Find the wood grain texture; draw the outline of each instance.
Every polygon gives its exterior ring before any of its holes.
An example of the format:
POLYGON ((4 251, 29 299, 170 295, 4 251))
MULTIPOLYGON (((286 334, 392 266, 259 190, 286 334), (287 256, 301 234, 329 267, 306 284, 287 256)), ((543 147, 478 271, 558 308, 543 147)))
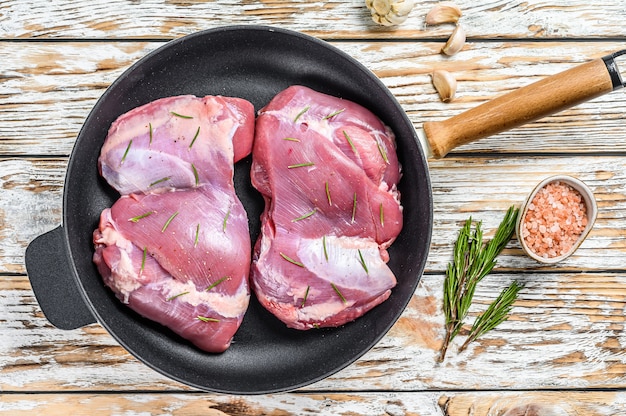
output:
MULTIPOLYGON (((151 38, 171 39, 203 29, 236 24, 278 25, 284 28, 301 31, 325 38, 348 39, 373 37, 384 38, 444 38, 450 34, 451 26, 427 27, 424 22, 425 15, 438 1, 426 0, 417 2, 405 23, 393 28, 378 26, 372 21, 364 0, 294 1, 279 0, 269 1, 229 0, 206 1, 198 0, 151 0, 143 1, 121 0, 105 1, 73 0, 55 0, 31 3, 14 0, 0 3, 0 14, 3 18, 0 27, 0 38, 8 39, 23 38, 38 39, 61 38, 151 38)), ((552 2, 540 0, 518 1, 497 0, 484 3, 467 0, 455 0, 463 12, 461 20, 471 38, 590 38, 623 37, 622 25, 626 12, 622 0, 604 0, 591 3, 583 0, 552 2)))

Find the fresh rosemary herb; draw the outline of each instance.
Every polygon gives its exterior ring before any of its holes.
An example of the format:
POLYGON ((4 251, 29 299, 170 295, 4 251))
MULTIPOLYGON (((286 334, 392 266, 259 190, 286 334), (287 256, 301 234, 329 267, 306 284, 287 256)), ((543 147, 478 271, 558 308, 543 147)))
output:
MULTIPOLYGON (((472 302, 477 284, 488 274, 492 271, 496 264, 496 258, 510 240, 514 232, 516 220, 519 212, 518 208, 511 206, 507 211, 492 240, 483 245, 483 233, 481 227, 481 222, 476 223, 474 231, 472 231, 473 220, 469 218, 461 229, 454 247, 453 262, 448 264, 444 281, 443 294, 443 309, 445 317, 445 329, 446 333, 440 355, 439 362, 443 361, 450 343, 462 328, 472 302)), ((497 315, 506 314, 506 305, 499 304, 493 313, 497 315)))
POLYGON ((210 285, 205 291, 209 291, 225 281, 229 279, 229 276, 225 276, 210 285))
POLYGON ((328 202, 330 206, 332 206, 332 202, 331 197, 329 186, 329 182, 325 182, 325 190, 328 202))
POLYGON ((475 321, 464 344, 459 348, 459 352, 465 350, 470 343, 485 333, 496 327, 498 325, 508 319, 508 315, 512 308, 514 303, 517 299, 519 292, 524 286, 515 281, 502 291, 495 301, 490 304, 486 311, 479 316, 475 321))
POLYGON ((200 223, 198 223, 196 229, 194 241, 194 248, 197 247, 199 240, 200 223))
POLYGON ((384 210, 383 203, 380 203, 379 208, 379 213, 380 223, 383 228, 384 226, 384 210))
POLYGON ((310 106, 307 106, 299 112, 294 119, 293 122, 296 123, 299 118, 310 109, 310 106))
POLYGON ((132 145, 133 140, 131 139, 128 144, 126 149, 120 162, 120 164, 121 166, 124 162, 127 156, 132 145))
POLYGON ((301 305, 301 307, 304 307, 309 294, 310 288, 310 286, 307 286, 303 299, 301 305))
POLYGON ((351 222, 354 223, 356 214, 357 204, 357 195, 355 192, 353 195, 353 202, 352 213, 351 222))
POLYGON ((176 212, 170 216, 164 225, 161 230, 162 233, 165 232, 165 231, 172 221, 179 213, 178 211, 176 212))
POLYGON ((226 213, 225 217, 224 217, 222 226, 223 232, 226 232, 228 218, 229 218, 231 212, 230 207, 226 213))
POLYGON ((333 283, 331 283, 331 286, 333 289, 341 299, 344 304, 348 303, 346 299, 339 290, 337 286, 333 283))
POLYGON ((220 320, 215 318, 211 318, 202 316, 197 316, 197 319, 203 322, 220 322, 220 320))
POLYGON ((149 216, 153 214, 154 212, 155 211, 150 211, 143 214, 133 217, 128 220, 129 221, 136 223, 140 220, 149 216))
POLYGON ((390 163, 388 157, 388 156, 384 148, 381 143, 377 140, 377 146, 382 158, 386 164, 388 164, 390 163))
POLYGON ((310 217, 317 212, 317 208, 314 208, 313 210, 299 217, 292 219, 292 222, 297 222, 306 219, 310 217))
POLYGON ((145 265, 147 254, 147 247, 144 247, 143 249, 141 266, 140 269, 139 274, 143 274, 142 273, 145 267, 145 265))
POLYGON ((282 140, 296 142, 300 142, 300 140, 296 138, 290 137, 286 137, 282 140))
POLYGON ((279 253, 282 258, 291 263, 297 266, 305 268, 303 267, 305 267, 303 263, 300 262, 293 259, 285 254, 281 252, 282 253, 279 253))
POLYGON ((366 274, 369 274, 369 271, 367 265, 365 261, 362 253, 360 249, 357 249, 359 257, 359 261, 361 265, 366 272, 366 274))
POLYGON ((323 120, 326 120, 331 118, 345 111, 345 108, 336 111, 324 117, 323 120))
POLYGON ((165 177, 153 182, 150 185, 149 183, 149 187, 151 187, 158 184, 169 180, 170 179, 169 175, 168 177, 165 177))
POLYGON ((193 117, 191 116, 184 115, 177 113, 173 111, 170 112, 173 116, 185 119, 193 119, 193 117))
POLYGON ((151 123, 149 123, 149 142, 150 146, 152 144, 153 134, 153 128, 151 123))
POLYGON ((314 163, 312 162, 305 162, 303 163, 296 164, 290 165, 288 165, 288 168, 291 169, 295 168, 304 167, 314 166, 314 163))
POLYGON ((190 293, 187 291, 172 296, 166 299, 168 302, 177 298, 185 295, 190 293))
POLYGON ((323 250, 325 258, 328 263, 329 259, 326 242, 326 236, 324 235, 322 239, 323 246, 323 250))
POLYGON ((358 152, 355 146, 347 132, 344 130, 341 131, 349 144, 353 152, 358 155, 358 152))
POLYGON ((191 165, 194 176, 195 182, 195 186, 198 186, 199 184, 199 175, 197 170, 194 164, 192 163, 191 165))
POLYGON ((191 148, 195 142, 199 135, 200 130, 200 126, 198 126, 198 128, 189 146, 189 149, 191 149, 191 148))

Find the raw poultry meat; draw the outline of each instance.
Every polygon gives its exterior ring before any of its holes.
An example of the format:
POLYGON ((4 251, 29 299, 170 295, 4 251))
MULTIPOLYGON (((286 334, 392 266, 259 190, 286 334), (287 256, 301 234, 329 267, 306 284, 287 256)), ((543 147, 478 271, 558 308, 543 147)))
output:
POLYGON ((233 181, 234 162, 250 154, 254 129, 254 110, 249 102, 237 98, 178 96, 158 100, 125 113, 113 123, 101 151, 99 166, 103 177, 123 195, 113 206, 102 212, 99 227, 94 232, 95 255, 94 260, 105 282, 124 303, 143 316, 166 326, 202 349, 211 352, 221 352, 227 349, 244 316, 250 297, 248 278, 251 258, 247 214, 235 193, 233 181))
POLYGON ((400 232, 402 225, 402 210, 396 185, 400 178, 400 169, 395 150, 394 134, 370 111, 352 102, 323 94, 302 86, 292 86, 277 95, 259 114, 256 125, 251 176, 253 185, 261 192, 265 200, 261 234, 255 245, 251 275, 251 285, 261 304, 290 327, 298 329, 339 326, 357 318, 388 298, 397 280, 388 266, 388 248, 400 232))

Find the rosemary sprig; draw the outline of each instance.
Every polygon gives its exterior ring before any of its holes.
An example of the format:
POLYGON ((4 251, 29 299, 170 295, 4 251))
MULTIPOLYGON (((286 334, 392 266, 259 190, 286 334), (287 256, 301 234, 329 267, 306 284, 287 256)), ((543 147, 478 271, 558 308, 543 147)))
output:
POLYGON ((194 241, 194 248, 198 246, 199 241, 200 223, 198 223, 196 229, 194 241))
POLYGON ((314 162, 305 162, 303 163, 288 165, 288 169, 298 168, 301 167, 305 167, 314 166, 314 162))
POLYGON ((325 235, 322 237, 323 249, 324 256, 327 262, 329 261, 329 257, 327 249, 326 241, 326 237, 325 235))
POLYGON ((351 222, 354 223, 356 214, 357 204, 357 196, 356 191, 353 195, 353 204, 352 211, 351 222))
POLYGON ((153 144, 152 143, 153 135, 153 128, 151 123, 149 123, 149 145, 153 144))
POLYGON ((185 295, 190 293, 187 291, 180 293, 172 296, 166 299, 168 302, 173 300, 177 298, 185 295))
POLYGON ((379 208, 379 217, 381 226, 384 227, 384 210, 383 203, 380 203, 379 208))
POLYGON ((155 181, 150 184, 149 183, 149 187, 151 187, 160 183, 170 180, 170 177, 168 176, 155 181))
POLYGON ((445 329, 446 333, 439 359, 440 362, 444 360, 449 344, 460 331, 463 326, 469 310, 477 284, 489 273, 493 270, 496 263, 495 259, 504 248, 511 238, 514 232, 515 224, 519 209, 512 205, 507 211, 504 218, 500 224, 493 239, 487 243, 483 245, 483 233, 481 227, 481 222, 477 222, 472 232, 473 220, 469 218, 460 231, 454 247, 453 262, 448 264, 443 290, 443 309, 445 317, 445 329))
POLYGON ((231 212, 230 207, 227 211, 225 216, 223 220, 222 227, 223 232, 226 232, 228 218, 229 218, 231 212))
POLYGON ((386 164, 388 164, 390 163, 386 152, 381 143, 377 140, 377 146, 382 158, 386 164))
POLYGON ((306 213, 299 217, 295 218, 291 220, 293 222, 297 222, 306 219, 310 217, 317 212, 317 208, 315 208, 311 211, 306 213))
POLYGON ((327 115, 323 118, 323 120, 327 120, 345 111, 345 107, 344 109, 341 109, 327 115))
POLYGON ((296 142, 300 142, 300 140, 296 138, 292 137, 286 137, 284 138, 283 139, 283 140, 288 141, 296 142))
POLYGON ((347 132, 344 130, 341 131, 349 144, 353 152, 357 155, 358 155, 358 152, 355 146, 347 132))
POLYGON ((287 261, 297 266, 305 268, 304 264, 298 261, 293 259, 285 254, 281 252, 280 251, 280 256, 287 261))
POLYGON ((299 112, 294 119, 293 122, 296 123, 299 118, 310 109, 310 106, 307 106, 299 112))
POLYGON ((141 275, 145 267, 145 265, 147 254, 147 247, 144 247, 143 249, 141 266, 140 269, 139 274, 141 275))
POLYGON ((206 317, 202 316, 197 316, 197 319, 203 322, 220 322, 220 320, 215 318, 206 317))
POLYGON ((120 164, 121 166, 124 162, 128 154, 133 142, 133 140, 131 139, 128 144, 126 149, 120 162, 120 164))
POLYGON ((332 201, 329 187, 329 183, 327 180, 325 183, 325 190, 328 202, 331 207, 332 205, 332 201))
POLYGON ((192 162, 191 166, 194 176, 195 182, 195 186, 198 186, 199 184, 199 175, 197 170, 194 164, 192 162))
POLYGON ((346 298, 343 295, 335 284, 331 282, 331 286, 333 289, 337 294, 340 298, 343 303, 346 304, 347 302, 346 298))
POLYGON ((162 233, 165 232, 165 231, 172 221, 179 213, 178 211, 176 212, 170 216, 164 225, 161 230, 162 233))
POLYGON ((155 213, 155 211, 149 211, 147 212, 131 218, 128 221, 135 223, 136 223, 140 220, 149 216, 155 213))
POLYGON ((364 270, 365 270, 366 274, 369 274, 368 268, 365 261, 362 253, 360 249, 356 249, 358 250, 359 260, 360 263, 364 270))
POLYGON ((467 348, 468 344, 475 340, 501 323, 508 319, 508 315, 513 306, 513 304, 517 299, 519 291, 524 287, 514 280, 509 286, 502 291, 495 301, 490 304, 486 311, 481 314, 475 321, 465 342, 459 349, 460 352, 467 348))
POLYGON ((310 286, 307 286, 302 302, 300 306, 303 307, 305 306, 305 303, 308 297, 310 289, 310 286))
POLYGON ((189 149, 191 149, 191 148, 195 142, 199 135, 200 131, 200 126, 198 126, 198 128, 189 146, 189 149))
POLYGON ((229 279, 229 276, 225 276, 223 277, 210 285, 210 286, 205 289, 205 291, 209 291, 225 281, 229 279))
POLYGON ((177 113, 173 111, 170 112, 173 116, 185 119, 193 119, 193 117, 191 116, 184 115, 177 113))

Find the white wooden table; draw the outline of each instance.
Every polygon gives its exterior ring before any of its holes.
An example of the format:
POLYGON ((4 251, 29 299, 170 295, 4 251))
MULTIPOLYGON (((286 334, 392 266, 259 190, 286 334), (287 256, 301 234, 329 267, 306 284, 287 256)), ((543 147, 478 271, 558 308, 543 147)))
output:
POLYGON ((498 95, 586 61, 626 48, 626 6, 623 0, 488 1, 457 0, 469 39, 463 51, 451 58, 438 53, 452 26, 424 27, 424 17, 437 1, 419 1, 404 24, 392 29, 374 25, 363 1, 133 0, 8 0, 0 2, 0 415, 104 414, 247 415, 319 414, 384 415, 626 415, 626 338, 625 325, 626 295, 626 96, 620 90, 522 127, 459 148, 443 159, 430 161, 435 218, 431 250, 423 278, 403 316, 378 345, 352 365, 329 378, 291 393, 254 396, 232 396, 198 392, 160 375, 132 357, 98 324, 71 331, 56 330, 44 317, 32 293, 24 264, 24 251, 30 240, 61 223, 63 183, 68 158, 80 127, 101 93, 131 64, 169 40, 204 29, 233 24, 266 24, 299 31, 324 39, 348 53, 376 73, 402 104, 417 128, 423 121, 444 119, 498 95), (514 239, 499 258, 498 268, 477 288, 473 317, 514 278, 526 284, 509 320, 459 354, 460 338, 453 343, 445 363, 436 363, 443 337, 442 286, 444 274, 460 224, 469 217, 483 221, 484 230, 494 230, 509 205, 519 204, 536 183, 552 174, 570 174, 586 182, 595 193, 600 211, 594 230, 575 256, 555 266, 542 266, 525 257, 514 239), (452 71, 460 82, 455 102, 441 103, 429 80, 435 67, 452 71))

